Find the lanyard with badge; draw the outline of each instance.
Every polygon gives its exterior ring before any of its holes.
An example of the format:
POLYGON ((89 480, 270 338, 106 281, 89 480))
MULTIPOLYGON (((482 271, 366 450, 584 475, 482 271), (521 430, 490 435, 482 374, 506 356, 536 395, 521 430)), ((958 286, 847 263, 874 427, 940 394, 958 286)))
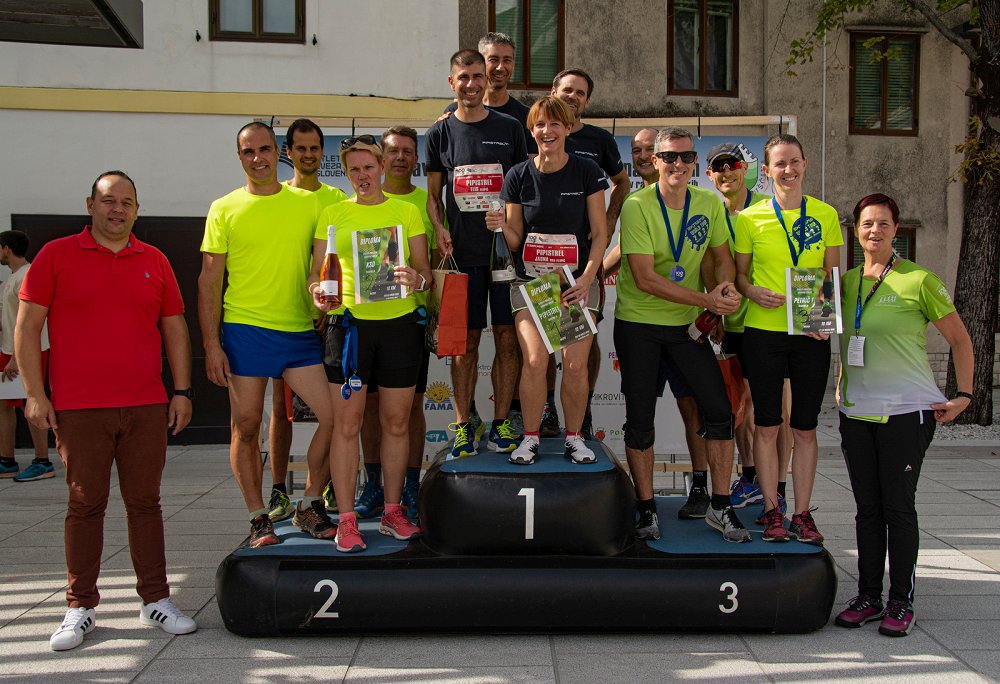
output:
POLYGON ((686 271, 679 263, 682 254, 687 227, 691 198, 690 188, 686 190, 685 202, 682 217, 682 222, 676 244, 674 239, 666 207, 657 185, 656 195, 660 205, 675 265, 671 270, 670 277, 674 282, 680 283, 686 277, 686 271))
MULTIPOLYGON (((799 247, 797 253, 785 223, 782 212, 776 197, 772 198, 772 205, 778 221, 782 228, 788 244, 792 259, 793 265, 797 267, 799 258, 806 248, 805 243, 805 230, 807 221, 806 204, 806 199, 804 195, 801 204, 801 215, 798 222, 799 226, 799 230, 796 239, 799 247)), ((793 232, 795 227, 795 222, 793 222, 793 232)))
POLYGON ((860 336, 860 327, 863 310, 885 279, 892 268, 896 259, 896 255, 894 251, 887 264, 873 285, 863 303, 861 296, 864 277, 863 268, 859 275, 859 280, 855 314, 855 335, 850 338, 848 352, 848 365, 862 367, 864 366, 864 357, 863 352, 866 337, 860 336))
MULTIPOLYGON (((724 207, 725 211, 725 216, 730 235, 735 244, 735 235, 734 230, 728 209, 724 207)), ((753 193, 748 190, 746 198, 743 209, 749 207, 751 202, 753 193)))

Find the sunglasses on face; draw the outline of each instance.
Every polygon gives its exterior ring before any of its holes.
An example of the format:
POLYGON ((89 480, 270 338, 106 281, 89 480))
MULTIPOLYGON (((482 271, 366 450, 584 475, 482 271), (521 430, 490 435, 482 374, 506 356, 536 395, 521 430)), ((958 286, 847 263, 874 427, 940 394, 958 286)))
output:
POLYGON ((710 169, 714 172, 720 173, 732 170, 738 170, 748 168, 746 161, 732 160, 713 161, 710 165, 710 169))
POLYGON ((340 144, 341 151, 349 148, 358 143, 369 145, 375 145, 377 142, 374 136, 369 134, 361 134, 363 135, 349 137, 342 140, 340 144))
POLYGON ((694 162, 697 156, 696 151, 685 151, 681 152, 671 151, 664 151, 662 152, 654 153, 654 156, 658 158, 665 163, 670 164, 675 163, 679 157, 684 164, 690 164, 694 162))

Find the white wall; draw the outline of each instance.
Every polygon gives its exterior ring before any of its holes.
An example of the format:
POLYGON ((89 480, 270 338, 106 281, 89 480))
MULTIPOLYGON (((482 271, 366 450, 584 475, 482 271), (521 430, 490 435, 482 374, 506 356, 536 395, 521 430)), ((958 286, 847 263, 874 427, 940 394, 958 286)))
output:
POLYGON ((144 5, 144 50, 8 43, 0 43, 0 85, 69 88, 382 95, 396 97, 447 97, 447 60, 458 47, 458 0, 374 0, 364 3, 339 0, 306 0, 306 43, 293 45, 209 41, 208 0, 145 0, 144 5), (311 45, 314 33, 319 44, 311 45), (196 30, 203 36, 196 42, 196 30))

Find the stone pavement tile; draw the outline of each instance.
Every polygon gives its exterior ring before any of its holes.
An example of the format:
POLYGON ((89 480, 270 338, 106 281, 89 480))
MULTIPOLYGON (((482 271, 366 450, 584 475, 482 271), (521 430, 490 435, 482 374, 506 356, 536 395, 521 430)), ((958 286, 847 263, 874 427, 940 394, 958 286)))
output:
POLYGON ((217 601, 214 596, 194 617, 201 630, 210 629, 226 629, 218 607, 217 601))
POLYGON ((209 658, 218 660, 239 659, 279 659, 292 660, 317 656, 349 659, 356 652, 359 637, 347 636, 250 638, 235 635, 224 629, 202 629, 197 632, 176 640, 159 656, 159 660, 176 659, 180 660, 209 658))
MULTIPOLYGON (((932 532, 958 530, 1000 530, 1000 511, 998 514, 988 515, 929 515, 919 516, 919 526, 922 530, 932 532)), ((996 538, 1000 541, 1000 533, 996 538)))
POLYGON ((193 568, 191 567, 176 567, 171 564, 171 558, 168 554, 168 571, 167 575, 168 583, 172 588, 183 587, 215 587, 215 576, 218 565, 213 566, 193 568))
POLYGON ((214 522, 236 522, 241 523, 249 530, 250 517, 244 506, 241 503, 238 507, 226 508, 213 508, 210 515, 196 505, 187 507, 164 519, 166 523, 175 524, 198 524, 204 530, 205 521, 210 519, 214 522))
POLYGON ((542 635, 417 635, 364 637, 355 656, 354 665, 376 668, 421 667, 467 667, 551 665, 552 657, 549 637, 542 635))
POLYGON ((673 654, 668 658, 660 654, 643 653, 639 654, 570 654, 556 657, 556 670, 560 681, 578 684, 617 682, 640 683, 659 683, 671 681, 702 682, 737 681, 743 684, 769 681, 764 672, 748 653, 742 650, 737 653, 695 653, 673 654))
POLYGON ((241 518, 232 520, 221 520, 212 514, 210 521, 203 514, 198 521, 190 521, 176 520, 176 517, 164 521, 165 531, 169 537, 190 536, 201 536, 210 537, 220 535, 242 534, 240 541, 246 536, 249 530, 249 519, 245 513, 241 518))
POLYGON ((907 637, 896 639, 879 635, 874 623, 855 629, 842 628, 831 624, 823 629, 807 634, 782 635, 778 634, 748 634, 743 637, 756 660, 762 664, 852 663, 877 662, 888 661, 894 658, 909 658, 925 656, 949 658, 948 651, 925 633, 916 630, 907 637))
POLYGON ((132 681, 140 672, 113 672, 106 671, 98 673, 79 673, 75 672, 53 673, 34 675, 0 673, 0 682, 10 681, 19 684, 111 684, 127 683, 132 681))
POLYGON ((973 496, 967 493, 954 490, 929 492, 924 490, 921 482, 918 486, 917 498, 918 515, 922 505, 928 505, 943 504, 951 507, 951 512, 962 511, 964 506, 976 505, 984 503, 983 498, 973 496))
MULTIPOLYGON (((206 531, 200 534, 171 534, 165 538, 165 547, 169 556, 178 551, 190 551, 213 550, 217 553, 222 549, 227 554, 234 549, 247 537, 249 529, 239 532, 235 531, 228 534, 216 534, 214 530, 210 532, 206 531)), ((219 561, 223 560, 220 555, 219 561)))
POLYGON ((989 681, 995 681, 1000 671, 1000 650, 984 651, 960 650, 954 650, 955 655, 963 660, 970 666, 990 678, 989 681))
POLYGON ((972 548, 964 548, 960 550, 968 556, 977 560, 996 571, 1000 571, 1000 549, 990 550, 992 549, 978 549, 974 547, 972 548))
POLYGON ((983 501, 970 497, 970 501, 962 503, 953 502, 931 503, 922 501, 922 497, 918 493, 917 500, 917 513, 921 521, 928 516, 1000 516, 1000 506, 990 502, 983 501))
MULTIPOLYGON (((134 574, 124 586, 120 583, 116 586, 108 586, 108 582, 99 580, 99 589, 101 596, 100 608, 105 611, 110 610, 127 612, 132 611, 138 614, 141 599, 135 591, 135 579, 134 574)), ((175 604, 190 616, 202 609, 215 593, 214 587, 197 588, 179 587, 171 587, 171 595, 175 604)), ((59 590, 37 606, 41 610, 49 610, 66 611, 65 592, 59 590)))
POLYGON ((9 583, 5 581, 0 581, 0 627, 55 596, 64 598, 64 591, 65 581, 60 585, 53 581, 47 581, 9 583))
POLYGON ((926 574, 945 574, 958 571, 973 577, 976 573, 986 573, 996 577, 996 581, 1000 581, 1000 577, 988 566, 958 550, 947 552, 937 549, 935 554, 928 552, 920 554, 918 561, 918 570, 926 574))
MULTIPOLYGON (((1000 614, 1000 596, 966 595, 951 596, 929 595, 921 595, 922 584, 917 582, 916 589, 915 607, 921 625, 928 620, 945 620, 959 617, 963 620, 996 620, 1000 614)), ((1000 654, 1000 644, 996 644, 998 652, 1000 654)))
POLYGON ((761 669, 776 682, 822 681, 827 684, 841 683, 846 684, 871 683, 898 684, 901 680, 911 684, 984 684, 988 681, 981 675, 971 671, 961 662, 954 657, 928 656, 917 656, 903 658, 891 656, 882 661, 851 662, 835 659, 828 662, 794 663, 761 663, 761 669))
MULTIPOLYGON (((39 548, 56 547, 61 555, 64 545, 64 532, 60 523, 58 530, 49 529, 45 530, 39 530, 31 529, 12 536, 0 542, 0 554, 6 549, 24 549, 30 547, 39 548)), ((104 543, 105 549, 112 547, 120 547, 128 544, 127 532, 123 530, 111 530, 105 527, 104 536, 104 543)))
MULTIPOLYGON (((176 571, 182 568, 216 568, 231 549, 225 550, 191 550, 183 551, 179 550, 167 551, 167 566, 170 571, 176 571)), ((115 569, 132 569, 131 559, 127 551, 120 553, 102 562, 102 568, 115 569)))
MULTIPOLYGON (((176 682, 185 684, 210 681, 214 684, 272 684, 278 682, 308 683, 313 682, 342 682, 348 670, 349 658, 301 657, 293 660, 286 658, 255 658, 244 660, 227 660, 222 662, 217 658, 179 660, 159 658, 147 667, 135 681, 136 683, 153 684, 176 682)), ((324 655, 323 651, 317 651, 316 656, 324 655)))
POLYGON ((934 536, 953 547, 960 548, 967 546, 975 546, 980 545, 1000 549, 1000 530, 992 529, 972 530, 960 532, 956 529, 951 529, 943 530, 939 529, 933 531, 934 536))
POLYGON ((599 654, 660 653, 736 653, 745 651, 745 646, 739 636, 730 634, 676 634, 672 633, 654 634, 601 633, 601 634, 552 635, 552 647, 556 656, 578 653, 599 654))
POLYGON ((34 508, 28 509, 16 504, 16 501, 7 501, 0 506, 0 519, 6 524, 37 524, 54 518, 61 521, 64 517, 65 511, 65 504, 63 501, 63 510, 60 512, 54 511, 46 512, 34 508))
POLYGON ((956 596, 960 595, 973 596, 1000 596, 1000 581, 995 577, 979 576, 976 580, 965 579, 944 575, 932 575, 921 577, 916 586, 916 596, 956 596))
POLYGON ((984 620, 942 620, 922 619, 922 614, 917 612, 917 625, 927 632, 946 647, 951 649, 1000 651, 1000 619, 984 620))
POLYGON ((401 682, 419 682, 426 684, 554 684, 556 680, 552 666, 492 667, 418 667, 374 668, 352 665, 348 671, 345 683, 354 684, 381 683, 394 684, 401 682))

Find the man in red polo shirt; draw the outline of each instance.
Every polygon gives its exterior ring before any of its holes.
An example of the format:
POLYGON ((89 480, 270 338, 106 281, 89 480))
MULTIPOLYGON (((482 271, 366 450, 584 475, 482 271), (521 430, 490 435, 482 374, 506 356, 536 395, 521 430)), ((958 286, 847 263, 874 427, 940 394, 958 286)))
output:
POLYGON ((22 286, 15 336, 15 349, 27 395, 25 415, 36 427, 53 429, 70 492, 65 527, 69 611, 49 642, 53 650, 74 649, 96 625, 95 610, 100 598, 97 586, 103 543, 103 521, 109 494, 111 467, 115 463, 127 516, 129 545, 141 599, 140 622, 176 635, 196 631, 196 624, 172 603, 166 577, 163 521, 159 500, 160 480, 165 461, 168 427, 177 435, 191 419, 191 349, 180 292, 170 264, 159 250, 136 239, 131 232, 139 208, 134 182, 120 170, 99 175, 86 202, 93 223, 79 234, 51 241, 40 250, 22 286), (40 332, 47 319, 50 338, 49 373, 52 401, 45 395, 41 364, 40 332), (161 339, 176 387, 169 405, 161 377, 161 339))

